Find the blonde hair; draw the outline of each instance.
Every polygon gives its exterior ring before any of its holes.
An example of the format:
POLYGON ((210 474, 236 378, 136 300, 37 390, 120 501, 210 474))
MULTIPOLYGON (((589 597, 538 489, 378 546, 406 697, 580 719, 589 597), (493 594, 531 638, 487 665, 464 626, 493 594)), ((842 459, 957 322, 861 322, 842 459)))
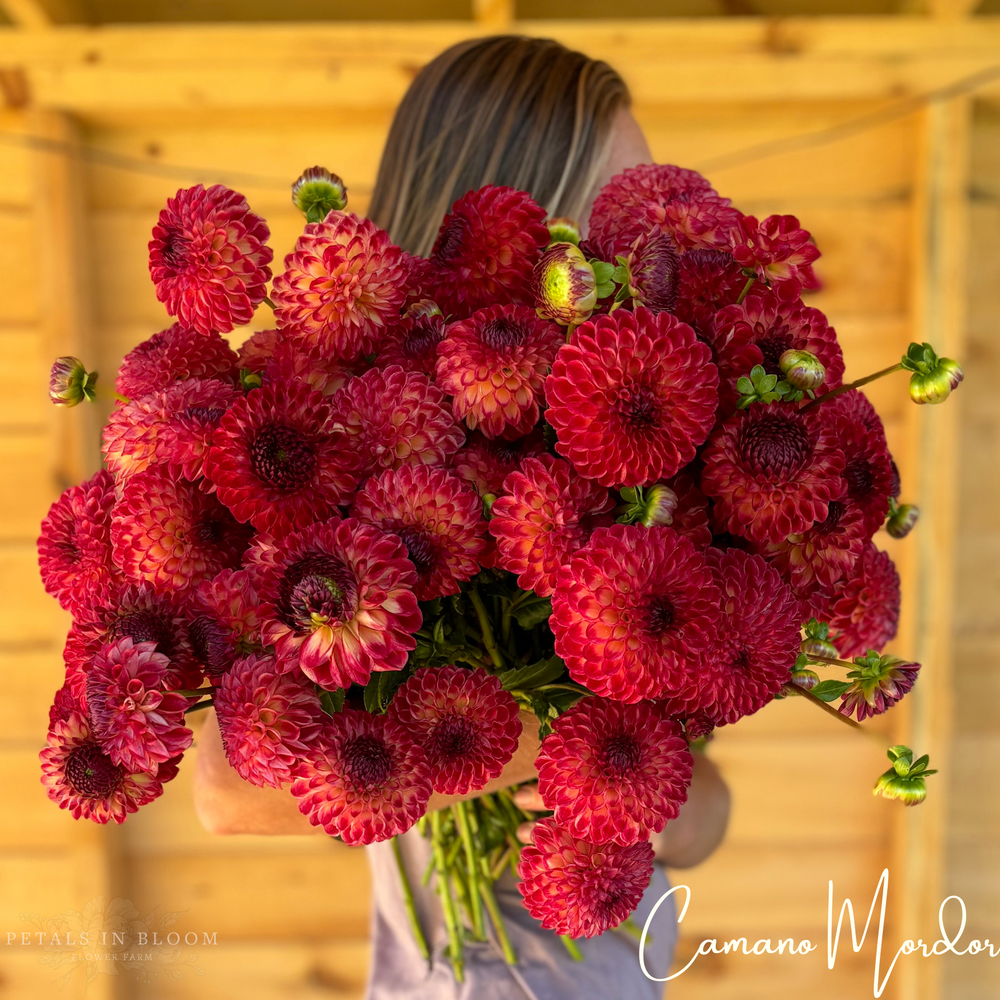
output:
POLYGON ((525 190, 553 216, 580 217, 607 157, 615 115, 631 103, 627 86, 617 72, 607 64, 571 50, 555 41, 511 35, 469 40, 449 48, 424 67, 414 79, 395 114, 382 157, 368 215, 408 252, 428 256, 442 221, 453 202, 467 192, 491 183, 525 190))

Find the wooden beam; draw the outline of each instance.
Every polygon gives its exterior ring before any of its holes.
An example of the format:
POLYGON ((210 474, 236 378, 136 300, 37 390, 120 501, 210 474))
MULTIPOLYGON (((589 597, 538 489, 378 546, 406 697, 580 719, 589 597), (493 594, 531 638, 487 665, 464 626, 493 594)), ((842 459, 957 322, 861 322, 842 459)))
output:
POLYGON ((927 11, 934 17, 942 19, 957 19, 970 16, 981 6, 982 0, 925 0, 927 11))
POLYGON ((16 27, 31 30, 44 30, 56 24, 73 23, 82 23, 87 21, 82 7, 78 0, 0 0, 0 8, 16 27))
POLYGON ((473 18, 477 24, 494 31, 500 32, 508 30, 514 20, 515 10, 514 0, 473 0, 473 18))

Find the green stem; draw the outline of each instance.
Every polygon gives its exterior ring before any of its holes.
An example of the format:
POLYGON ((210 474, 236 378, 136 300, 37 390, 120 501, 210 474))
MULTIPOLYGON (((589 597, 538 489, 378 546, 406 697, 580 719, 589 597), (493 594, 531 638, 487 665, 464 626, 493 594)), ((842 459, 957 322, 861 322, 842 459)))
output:
POLYGON ((790 683, 782 686, 782 692, 787 695, 792 694, 804 697, 811 702, 846 725, 857 730, 865 731, 864 727, 849 717, 844 715, 829 704, 823 701, 804 688, 794 684, 790 683))
POLYGON ((186 715, 191 713, 197 711, 212 707, 214 703, 212 699, 209 698, 187 708, 184 713, 186 715))
POLYGON ((468 871, 468 891, 470 903, 471 920, 475 936, 480 940, 484 939, 484 928, 482 906, 479 888, 479 866, 477 862, 477 854, 473 842, 469 819, 466 809, 466 803, 461 801, 453 804, 452 808, 464 848, 466 864, 468 871))
POLYGON ((177 689, 176 693, 180 694, 186 697, 200 697, 204 695, 211 695, 216 689, 212 687, 209 686, 198 689, 177 689))
POLYGON ((560 939, 563 943, 571 957, 576 961, 583 961, 583 956, 578 946, 574 940, 567 935, 560 935, 560 939))
POLYGON ((476 587, 470 587, 469 595, 474 608, 479 625, 482 632, 484 646, 494 666, 499 670, 505 669, 505 664, 500 651, 496 645, 492 629, 486 609, 476 587))
POLYGON ((505 925, 493 891, 486 859, 481 857, 482 872, 484 877, 482 883, 483 900, 495 929, 505 960, 510 965, 517 965, 517 957, 507 933, 505 925))
POLYGON ((756 276, 751 275, 748 278, 735 304, 742 304, 750 290, 756 280, 756 276))
POLYGON ((840 666, 852 669, 857 669, 857 664, 837 658, 827 657, 810 653, 806 654, 811 662, 817 665, 828 666, 840 666))
POLYGON ((275 304, 269 296, 265 296, 263 301, 268 307, 272 309, 272 311, 276 309, 275 304))
POLYGON ((400 875, 407 914, 413 935, 421 955, 426 961, 430 962, 430 951, 417 914, 412 889, 405 868, 399 843, 398 837, 392 837, 392 844, 400 875))
POLYGON ((448 878, 448 871, 444 854, 442 835, 441 811, 434 811, 431 815, 432 842, 437 874, 437 889, 441 899, 443 912, 449 943, 449 952, 456 978, 461 983, 464 978, 462 946, 458 930, 458 924, 448 878))
POLYGON ((816 398, 806 405, 800 408, 800 412, 807 412, 817 407, 824 402, 849 391, 867 384, 894 372, 902 369, 902 364, 898 363, 889 367, 831 390, 816 398))
MULTIPOLYGON (((635 923, 631 916, 626 919, 615 929, 641 942, 642 937, 642 931, 635 923)), ((651 935, 647 935, 647 940, 652 940, 651 935)))

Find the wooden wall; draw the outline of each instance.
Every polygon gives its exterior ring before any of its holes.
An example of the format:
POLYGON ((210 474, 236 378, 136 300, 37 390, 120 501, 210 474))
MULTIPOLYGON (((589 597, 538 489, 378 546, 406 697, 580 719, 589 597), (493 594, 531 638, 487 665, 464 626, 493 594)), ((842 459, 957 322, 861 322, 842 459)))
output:
MULTIPOLYGON (((360 854, 322 838, 215 838, 201 829, 191 807, 191 760, 163 797, 113 832, 77 825, 49 805, 37 781, 36 751, 44 736, 46 706, 58 682, 63 615, 43 595, 34 570, 33 539, 47 504, 94 456, 82 409, 53 413, 44 403, 44 378, 50 355, 84 347, 108 378, 127 349, 168 323, 147 278, 146 243, 159 206, 183 183, 226 181, 229 172, 253 172, 257 182, 236 184, 271 225, 277 262, 290 249, 302 222, 282 183, 317 161, 344 175, 355 211, 365 207, 393 105, 415 62, 451 41, 456 30, 415 35, 409 62, 401 30, 387 46, 393 62, 366 67, 369 100, 302 108, 284 82, 253 111, 209 70, 151 68, 146 97, 118 92, 142 76, 141 52, 156 53, 148 33, 130 51, 116 35, 105 52, 91 37, 68 34, 48 50, 34 37, 19 42, 35 93, 56 109, 7 111, 0 128, 55 137, 135 158, 147 167, 125 170, 36 150, 0 144, 0 336, 9 370, 0 399, 5 466, 0 577, 0 656, 4 666, 0 758, 6 802, 0 823, 0 927, 20 928, 22 910, 54 915, 101 892, 129 897, 139 909, 185 910, 177 928, 216 931, 220 945, 197 950, 203 972, 137 986, 100 977, 87 995, 150 1000, 352 998, 361 997, 367 961, 367 873, 360 854), (194 167, 181 179, 157 174, 178 163, 194 167), (236 105, 223 114, 211 105, 220 99, 236 105)), ((922 75, 912 64, 922 44, 907 20, 870 46, 902 46, 909 54, 889 64, 866 52, 862 37, 823 21, 812 36, 795 26, 796 51, 818 59, 809 75, 775 39, 784 29, 719 27, 718 45, 699 27, 701 50, 680 47, 690 27, 678 26, 677 44, 692 75, 679 97, 650 47, 633 60, 637 34, 547 30, 614 61, 636 87, 637 111, 658 160, 707 169, 717 187, 747 213, 796 213, 824 252, 817 269, 825 287, 813 299, 838 328, 851 378, 893 363, 910 340, 942 335, 959 344, 958 299, 965 175, 961 136, 970 108, 966 101, 924 108, 832 141, 713 169, 720 155, 834 126, 880 107, 910 81, 961 75, 954 52, 936 53, 922 75), (729 46, 742 70, 720 82, 720 50, 729 46), (782 95, 782 72, 801 82, 794 101, 782 95)), ((679 951, 687 955, 703 937, 805 937, 824 943, 827 879, 865 910, 883 867, 892 864, 896 932, 932 933, 943 872, 945 775, 922 810, 907 811, 870 795, 887 743, 906 737, 945 760, 948 744, 950 556, 925 549, 951 532, 952 478, 938 476, 955 426, 943 408, 927 414, 910 405, 903 377, 871 387, 902 473, 904 497, 927 507, 923 541, 879 539, 901 566, 907 598, 898 651, 930 656, 909 708, 876 725, 873 738, 860 737, 798 700, 777 703, 717 738, 710 749, 734 790, 734 818, 726 845, 701 868, 675 875, 695 890, 679 951)), ((675 998, 838 997, 869 995, 873 948, 845 954, 829 974, 821 950, 801 959, 703 958, 670 991, 675 998)), ((975 364, 990 364, 996 261, 988 230, 999 221, 992 203, 974 214, 979 297, 974 299, 975 364)), ((20 955, 0 952, 0 998, 57 996, 35 954, 20 955)), ((973 960, 955 965, 944 993, 933 973, 912 962, 899 968, 886 997, 988 996, 957 991, 973 960)), ((955 860, 996 818, 968 808, 973 768, 955 790, 955 860)), ((974 590, 987 571, 986 550, 971 538, 962 552, 978 566, 961 584, 974 590)), ((989 436, 996 398, 983 388, 973 432, 989 436)), ((987 490, 985 463, 960 481, 970 490, 987 490)), ((988 749, 990 724, 980 702, 975 730, 988 749)), ((962 617, 961 641, 989 642, 962 617)), ((671 51, 670 36, 657 25, 659 51, 671 51)), ((980 497, 971 523, 992 516, 980 497)), ((273 45, 286 58, 295 46, 284 36, 273 45)), ((303 50, 315 59, 319 48, 303 34, 303 50)), ((981 34, 967 36, 971 52, 980 53, 981 34)), ((269 324, 263 309, 253 326, 269 324)))

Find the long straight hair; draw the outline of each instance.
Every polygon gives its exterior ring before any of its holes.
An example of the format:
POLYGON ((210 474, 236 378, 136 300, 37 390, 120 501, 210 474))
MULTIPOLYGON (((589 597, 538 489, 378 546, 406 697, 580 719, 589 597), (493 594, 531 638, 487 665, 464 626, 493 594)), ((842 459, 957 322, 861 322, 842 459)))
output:
POLYGON ((408 252, 425 256, 430 252, 444 215, 459 196, 490 183, 525 190, 552 215, 579 218, 607 157, 615 115, 631 103, 627 85, 613 68, 551 40, 509 35, 469 40, 451 47, 431 61, 415 77, 396 112, 383 153, 368 216, 408 252))

